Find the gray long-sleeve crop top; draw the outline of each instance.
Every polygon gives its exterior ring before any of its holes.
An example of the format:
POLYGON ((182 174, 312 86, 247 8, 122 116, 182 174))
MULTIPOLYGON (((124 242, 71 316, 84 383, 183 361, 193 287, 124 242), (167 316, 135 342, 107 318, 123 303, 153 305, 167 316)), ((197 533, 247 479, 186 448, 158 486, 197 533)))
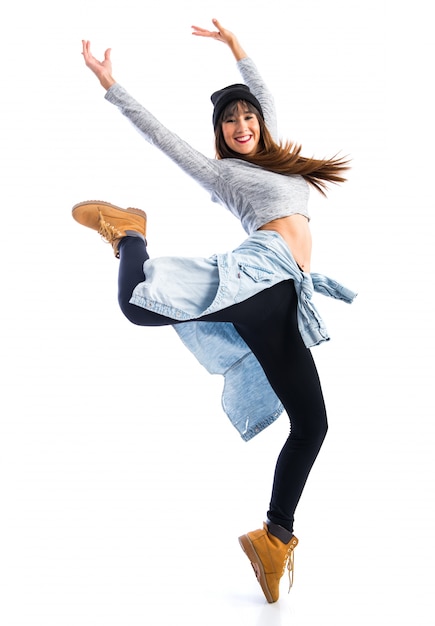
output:
MULTIPOLYGON (((212 200, 223 205, 239 219, 245 231, 250 235, 264 225, 272 220, 294 214, 301 214, 309 218, 307 206, 309 194, 308 184, 301 176, 277 174, 240 159, 234 158, 217 159, 207 157, 169 130, 138 102, 120 85, 116 83, 107 90, 105 98, 117 107, 137 128, 147 141, 161 150, 211 194, 212 200)), ((277 138, 276 114, 273 98, 263 81, 253 61, 249 58, 243 58, 237 65, 243 79, 258 99, 262 107, 266 124, 273 137, 277 138)))

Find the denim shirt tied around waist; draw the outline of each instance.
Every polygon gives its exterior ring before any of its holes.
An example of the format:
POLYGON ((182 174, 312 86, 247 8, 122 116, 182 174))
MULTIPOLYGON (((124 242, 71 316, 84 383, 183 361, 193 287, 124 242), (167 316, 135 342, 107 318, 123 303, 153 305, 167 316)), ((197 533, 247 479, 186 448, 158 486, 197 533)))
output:
POLYGON ((318 273, 305 273, 300 270, 283 238, 275 231, 256 231, 232 252, 217 254, 209 258, 161 257, 144 263, 146 279, 135 288, 130 302, 134 304, 172 318, 177 322, 173 327, 185 345, 211 374, 220 374, 224 376, 222 407, 233 425, 246 442, 277 419, 283 410, 283 406, 272 389, 258 361, 230 322, 200 322, 198 318, 243 301, 261 291, 283 281, 292 279, 298 296, 298 327, 305 345, 310 348, 330 339, 326 328, 312 301, 314 291, 351 304, 356 294, 330 278, 318 273))

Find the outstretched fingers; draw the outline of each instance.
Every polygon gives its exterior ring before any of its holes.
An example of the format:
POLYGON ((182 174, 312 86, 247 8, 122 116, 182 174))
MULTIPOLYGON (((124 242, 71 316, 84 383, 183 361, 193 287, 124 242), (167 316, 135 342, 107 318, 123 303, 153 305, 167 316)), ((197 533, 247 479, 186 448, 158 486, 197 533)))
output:
POLYGON ((112 75, 112 65, 110 57, 111 53, 111 49, 109 47, 104 53, 104 57, 102 62, 95 58, 91 52, 90 41, 86 40, 82 40, 82 52, 86 66, 96 75, 103 87, 107 89, 115 82, 112 75))
POLYGON ((222 34, 223 29, 220 24, 216 19, 211 20, 218 30, 216 31, 212 31, 192 24, 192 34, 198 36, 207 37, 215 39, 219 41, 225 42, 225 39, 222 34))

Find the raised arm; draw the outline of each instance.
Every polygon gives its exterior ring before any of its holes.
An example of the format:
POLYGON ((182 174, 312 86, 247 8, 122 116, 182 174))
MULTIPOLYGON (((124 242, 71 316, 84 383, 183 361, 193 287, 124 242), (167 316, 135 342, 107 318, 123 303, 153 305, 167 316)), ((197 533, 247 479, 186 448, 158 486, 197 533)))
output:
POLYGON ((218 160, 208 158, 167 128, 144 107, 137 101, 112 77, 112 65, 110 57, 111 49, 105 50, 103 61, 98 61, 92 54, 90 50, 90 42, 83 40, 83 56, 87 67, 95 74, 106 91, 105 96, 106 100, 118 107, 122 114, 126 116, 137 128, 148 142, 158 148, 176 163, 182 169, 208 191, 213 193, 219 174, 218 160))
POLYGON ((235 58, 238 61, 248 56, 247 54, 241 46, 236 36, 230 31, 224 28, 217 19, 213 19, 212 22, 217 29, 216 31, 212 31, 196 26, 192 26, 192 35, 211 38, 224 43, 229 47, 235 58))
POLYGON ((274 140, 278 141, 278 135, 276 113, 274 99, 270 91, 259 72, 255 64, 242 47, 234 33, 223 27, 217 19, 212 19, 213 23, 218 30, 212 31, 192 25, 193 35, 211 38, 224 43, 230 48, 237 62, 237 65, 243 80, 249 87, 261 104, 265 119, 266 124, 274 140))

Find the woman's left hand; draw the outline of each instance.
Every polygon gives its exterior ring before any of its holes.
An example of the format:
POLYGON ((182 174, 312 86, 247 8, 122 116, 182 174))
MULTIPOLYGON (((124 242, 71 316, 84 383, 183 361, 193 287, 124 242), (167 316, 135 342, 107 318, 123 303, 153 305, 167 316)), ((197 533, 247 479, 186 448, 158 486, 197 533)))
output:
POLYGON ((216 19, 213 19, 212 22, 217 27, 218 31, 212 31, 202 28, 198 26, 192 26, 193 31, 192 34, 197 36, 208 37, 224 43, 229 44, 230 40, 236 38, 233 34, 222 26, 216 19))
POLYGON ((230 31, 222 26, 217 19, 213 19, 212 21, 218 31, 212 31, 196 26, 192 26, 192 34, 198 36, 212 38, 218 41, 220 41, 228 45, 233 53, 236 59, 239 60, 247 56, 243 49, 241 47, 236 36, 230 31))
POLYGON ((86 66, 96 75, 102 85, 106 90, 116 82, 112 75, 112 65, 110 57, 111 50, 110 48, 105 51, 103 61, 99 61, 92 55, 90 47, 90 41, 82 40, 83 51, 82 52, 86 66))

